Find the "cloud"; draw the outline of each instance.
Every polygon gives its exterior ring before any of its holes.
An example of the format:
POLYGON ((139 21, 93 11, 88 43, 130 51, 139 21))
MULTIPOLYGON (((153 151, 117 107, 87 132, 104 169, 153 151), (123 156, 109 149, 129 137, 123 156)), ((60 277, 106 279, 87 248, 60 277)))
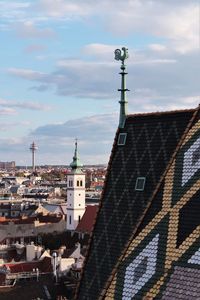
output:
POLYGON ((52 108, 48 105, 44 105, 39 103, 33 102, 26 102, 10 101, 3 99, 0 98, 0 107, 5 107, 5 109, 1 111, 9 112, 8 113, 8 114, 12 113, 16 113, 16 111, 12 109, 15 108, 16 108, 40 111, 46 111, 51 109, 52 108))
POLYGON ((34 131, 33 130, 32 135, 37 136, 43 136, 54 137, 59 138, 59 137, 63 138, 67 137, 68 139, 79 137, 85 141, 96 142, 103 139, 110 140, 110 136, 113 136, 114 131, 116 127, 116 114, 108 114, 103 115, 99 114, 100 115, 95 115, 78 119, 73 120, 69 120, 62 124, 52 124, 39 127, 34 131))
MULTIPOLYGON (((167 102, 162 106, 167 108, 167 104, 170 98, 176 102, 185 97, 196 97, 199 99, 200 92, 199 87, 199 69, 200 65, 199 58, 199 53, 195 52, 186 53, 181 55, 175 51, 168 50, 158 44, 154 45, 150 44, 144 50, 129 49, 130 56, 127 62, 127 68, 128 72, 127 81, 127 86, 131 91, 128 95, 129 102, 134 104, 137 102, 139 106, 141 102, 149 97, 149 101, 158 105, 165 100, 167 102)), ((55 70, 49 73, 42 72, 26 69, 22 69, 12 68, 8 70, 9 74, 28 80, 35 84, 31 87, 40 92, 44 92, 49 89, 53 89, 58 96, 88 98, 99 100, 107 99, 109 101, 119 97, 117 90, 120 86, 120 77, 118 74, 120 67, 119 62, 114 61, 114 53, 115 45, 90 44, 84 47, 85 53, 84 60, 78 59, 63 59, 58 61, 55 70), (97 60, 90 59, 94 55, 98 55, 97 60), (104 57, 98 56, 103 51, 104 57), (90 73, 92 76, 87 77, 90 73)), ((145 110, 144 106, 140 106, 141 111, 145 110)))
POLYGON ((162 51, 166 51, 167 49, 165 45, 161 44, 150 44, 149 47, 149 49, 155 51, 160 51, 158 52, 162 51))
POLYGON ((46 50, 46 46, 37 44, 34 44, 30 45, 25 48, 25 52, 29 54, 37 52, 40 52, 46 50))
POLYGON ((145 1, 141 0, 133 1, 128 1, 125 6, 123 1, 107 1, 107 5, 104 0, 99 6, 101 5, 100 12, 105 11, 105 14, 101 16, 107 30, 118 36, 127 36, 136 33, 140 34, 142 37, 144 34, 152 35, 165 41, 170 48, 182 53, 199 49, 199 5, 196 0, 190 1, 172 1, 167 1, 147 0, 145 1), (105 9, 106 5, 108 9, 105 9))
POLYGON ((85 16, 91 14, 93 10, 93 5, 88 1, 74 1, 56 0, 58 1, 52 0, 40 0, 36 6, 37 10, 42 10, 43 13, 47 16, 53 18, 61 18, 66 17, 70 18, 74 17, 76 18, 81 16, 85 16))
POLYGON ((188 1, 184 0, 183 1, 145 0, 128 0, 124 6, 124 1, 120 0, 112 0, 108 1, 104 0, 95 2, 89 0, 84 2, 79 0, 73 1, 67 1, 61 0, 57 1, 49 0, 40 0, 37 5, 40 10, 48 17, 52 19, 61 19, 70 20, 76 18, 81 18, 84 23, 85 18, 94 18, 99 21, 105 29, 118 36, 124 36, 132 35, 135 33, 153 35, 166 41, 171 48, 181 53, 182 53, 199 49, 199 3, 195 0, 188 1))
POLYGON ((0 131, 3 132, 8 131, 19 126, 30 126, 31 122, 27 121, 23 121, 19 122, 12 122, 8 123, 7 121, 7 123, 1 122, 0 125, 0 131))
POLYGON ((98 24, 113 35, 118 37, 139 35, 141 36, 152 36, 162 40, 170 48, 180 53, 185 53, 199 49, 199 3, 195 0, 173 0, 131 0, 127 1, 125 6, 123 0, 110 0, 94 1, 88 0, 84 1, 78 0, 56 0, 37 0, 32 2, 28 2, 2 1, 0 13, 2 25, 10 24, 14 22, 18 23, 17 28, 18 36, 26 38, 47 38, 55 36, 55 32, 50 28, 45 28, 51 24, 66 24, 75 20, 86 23, 90 22, 91 26, 98 24))
POLYGON ((109 158, 110 153, 113 140, 117 126, 118 118, 118 114, 104 114, 100 115, 96 115, 70 120, 61 124, 51 124, 39 127, 31 133, 30 138, 36 140, 39 148, 38 152, 44 160, 47 160, 46 156, 50 158, 52 162, 59 161, 63 163, 69 164, 72 160, 74 149, 74 142, 75 138, 78 138, 79 151, 81 159, 84 164, 107 163, 109 158))
POLYGON ((1 146, 0 151, 2 159, 7 159, 8 154, 15 160, 17 164, 27 164, 31 165, 31 155, 29 152, 29 145, 34 140, 38 146, 38 150, 36 154, 36 164, 63 164, 68 165, 71 163, 74 152, 74 144, 75 138, 78 138, 78 145, 81 161, 85 164, 107 163, 109 158, 110 152, 116 129, 118 120, 118 114, 105 114, 103 115, 95 115, 78 119, 68 120, 67 122, 59 124, 51 124, 39 127, 33 131, 30 135, 21 138, 9 139, 0 139, 1 146), (23 157, 23 161, 21 161, 21 157, 23 157))
POLYGON ((16 110, 15 110, 11 108, 1 108, 0 106, 0 115, 16 115, 17 114, 16 110))
POLYGON ((9 73, 18 77, 30 80, 41 80, 47 76, 47 74, 40 72, 35 71, 28 69, 21 69, 13 68, 9 68, 8 70, 8 74, 9 73))
POLYGON ((25 21, 27 22, 21 22, 16 24, 15 27, 16 33, 18 37, 23 38, 33 39, 38 38, 36 39, 41 38, 43 39, 55 37, 55 33, 52 29, 48 28, 37 28, 34 23, 30 21, 25 21))
MULTIPOLYGON (((115 48, 119 48, 121 46, 119 45, 111 45, 96 43, 91 43, 93 44, 89 44, 83 47, 83 53, 84 53, 89 56, 93 56, 103 60, 112 61, 113 59, 113 52, 115 48)), ((124 46, 123 44, 122 46, 124 46)))

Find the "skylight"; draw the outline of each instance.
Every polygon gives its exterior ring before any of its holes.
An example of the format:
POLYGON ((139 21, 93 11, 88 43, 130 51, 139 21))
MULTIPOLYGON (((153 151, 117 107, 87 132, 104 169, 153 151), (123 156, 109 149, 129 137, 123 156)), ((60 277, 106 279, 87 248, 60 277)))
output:
POLYGON ((143 191, 144 190, 146 178, 144 177, 139 177, 136 179, 135 190, 138 191, 143 191))
POLYGON ((126 141, 127 133, 120 133, 118 137, 118 143, 116 144, 121 145, 125 145, 126 141))

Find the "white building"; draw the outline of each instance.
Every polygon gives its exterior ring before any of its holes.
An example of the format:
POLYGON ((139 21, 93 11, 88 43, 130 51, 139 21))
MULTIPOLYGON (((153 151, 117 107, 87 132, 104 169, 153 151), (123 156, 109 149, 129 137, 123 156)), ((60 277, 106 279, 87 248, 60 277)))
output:
POLYGON ((85 175, 82 170, 82 165, 79 158, 77 148, 77 142, 76 140, 75 146, 75 150, 73 160, 74 161, 70 164, 71 170, 67 177, 67 183, 68 187, 67 192, 67 230, 75 230, 83 215, 85 211, 85 175))

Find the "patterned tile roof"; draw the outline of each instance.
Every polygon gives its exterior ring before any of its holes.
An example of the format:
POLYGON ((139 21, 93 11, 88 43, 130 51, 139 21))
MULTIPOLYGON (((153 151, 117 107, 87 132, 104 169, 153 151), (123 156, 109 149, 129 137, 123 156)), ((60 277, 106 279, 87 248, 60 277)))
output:
POLYGON ((199 217, 198 193, 200 185, 199 173, 200 163, 200 126, 198 110, 189 110, 161 113, 132 115, 127 118, 124 129, 118 130, 115 138, 100 208, 96 222, 79 288, 77 292, 77 299, 126 299, 152 299, 166 297, 173 299, 174 282, 173 278, 178 278, 181 271, 184 281, 191 274, 194 263, 200 256, 200 252, 198 243, 200 239, 199 217), (137 178, 145 178, 144 190, 135 190, 137 178), (125 145, 118 145, 118 138, 121 133, 127 133, 125 145), (187 250, 192 249, 189 256, 187 250))

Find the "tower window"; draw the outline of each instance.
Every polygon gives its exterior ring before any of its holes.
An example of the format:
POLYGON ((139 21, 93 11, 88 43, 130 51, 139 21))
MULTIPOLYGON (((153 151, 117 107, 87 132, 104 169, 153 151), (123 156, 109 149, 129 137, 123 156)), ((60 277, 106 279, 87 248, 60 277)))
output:
POLYGON ((81 218, 80 214, 78 217, 78 222, 80 222, 81 218))
POLYGON ((120 133, 118 137, 118 141, 117 144, 120 145, 125 145, 126 141, 127 133, 120 133))
POLYGON ((77 180, 77 186, 79 186, 79 180, 77 180))
POLYGON ((73 186, 73 181, 71 180, 70 179, 68 183, 70 188, 71 187, 73 186))
POLYGON ((81 179, 80 181, 80 185, 82 188, 83 184, 83 181, 81 179))
POLYGON ((135 190, 138 191, 143 191, 144 190, 146 178, 144 177, 139 177, 136 179, 135 190))
POLYGON ((71 214, 69 217, 69 224, 71 224, 71 214))

